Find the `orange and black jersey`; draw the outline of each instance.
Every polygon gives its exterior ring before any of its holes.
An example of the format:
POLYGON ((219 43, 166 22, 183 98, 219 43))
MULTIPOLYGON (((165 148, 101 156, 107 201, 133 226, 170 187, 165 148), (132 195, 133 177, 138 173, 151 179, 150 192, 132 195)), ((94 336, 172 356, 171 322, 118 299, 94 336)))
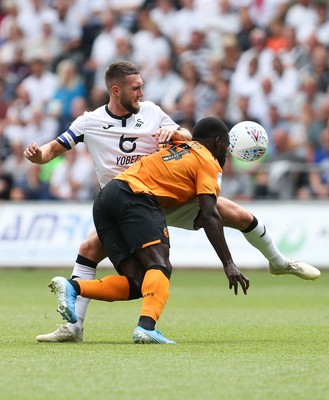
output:
POLYGON ((143 157, 125 171, 121 173, 115 178, 127 182, 134 193, 144 193, 156 196, 162 208, 178 206, 192 199, 201 194, 211 194, 218 197, 220 189, 220 185, 222 174, 222 170, 218 162, 207 148, 198 142, 194 141, 187 142, 175 142, 171 144, 164 145, 160 150, 153 154, 143 157))

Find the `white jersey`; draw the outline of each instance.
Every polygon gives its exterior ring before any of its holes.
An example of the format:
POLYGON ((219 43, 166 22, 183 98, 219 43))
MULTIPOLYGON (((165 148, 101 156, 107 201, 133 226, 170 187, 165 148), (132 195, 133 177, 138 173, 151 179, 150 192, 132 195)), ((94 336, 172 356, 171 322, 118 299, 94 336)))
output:
POLYGON ((140 103, 140 111, 136 114, 132 114, 122 117, 115 116, 109 110, 107 105, 102 106, 91 112, 86 112, 75 120, 66 132, 57 137, 57 141, 69 150, 80 142, 84 142, 95 166, 97 176, 101 189, 117 175, 143 156, 154 152, 157 148, 156 139, 152 136, 159 128, 176 129, 180 128, 177 124, 153 102, 146 101, 140 103))

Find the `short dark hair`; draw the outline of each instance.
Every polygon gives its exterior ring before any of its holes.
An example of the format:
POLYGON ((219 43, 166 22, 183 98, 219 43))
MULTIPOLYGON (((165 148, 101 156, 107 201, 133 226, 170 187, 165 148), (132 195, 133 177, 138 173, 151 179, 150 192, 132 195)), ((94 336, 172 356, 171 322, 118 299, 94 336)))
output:
POLYGON ((224 122, 215 117, 206 117, 199 120, 196 124, 192 132, 192 137, 197 140, 200 139, 216 138, 219 137, 223 140, 228 140, 229 136, 228 134, 229 130, 227 126, 226 126, 224 122))
POLYGON ((139 74, 140 72, 137 66, 127 61, 119 61, 114 63, 113 63, 108 66, 105 72, 105 81, 108 91, 109 89, 111 84, 115 83, 114 82, 119 84, 123 84, 126 77, 126 76, 135 74, 139 74))

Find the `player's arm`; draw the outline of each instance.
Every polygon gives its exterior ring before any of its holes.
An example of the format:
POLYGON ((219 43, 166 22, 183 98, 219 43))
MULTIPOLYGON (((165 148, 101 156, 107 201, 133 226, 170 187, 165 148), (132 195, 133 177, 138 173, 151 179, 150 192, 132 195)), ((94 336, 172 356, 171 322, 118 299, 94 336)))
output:
POLYGON ((239 283, 245 295, 249 287, 249 280, 238 269, 232 259, 224 234, 223 221, 216 207, 216 196, 209 194, 198 195, 200 210, 200 215, 203 226, 208 239, 222 262, 225 273, 229 281, 229 288, 234 288, 235 294, 238 294, 238 285, 239 283))
POLYGON ((192 140, 192 136, 188 129, 183 128, 177 129, 159 128, 153 135, 158 143, 165 143, 171 141, 169 140, 180 141, 188 141, 192 140))
POLYGON ((38 164, 43 164, 47 163, 56 157, 64 153, 67 149, 55 140, 53 140, 39 147, 36 143, 32 143, 25 149, 24 154, 27 159, 33 163, 38 164))
POLYGON ((180 128, 179 130, 174 130, 173 132, 172 139, 175 141, 188 141, 192 140, 192 135, 188 129, 184 128, 180 128))

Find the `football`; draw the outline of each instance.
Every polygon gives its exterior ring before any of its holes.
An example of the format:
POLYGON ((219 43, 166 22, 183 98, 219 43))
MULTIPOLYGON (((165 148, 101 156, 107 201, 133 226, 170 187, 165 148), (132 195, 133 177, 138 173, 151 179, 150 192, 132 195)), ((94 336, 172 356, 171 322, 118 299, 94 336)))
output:
POLYGON ((233 157, 239 160, 247 162, 256 161, 265 154, 268 146, 268 136, 265 129, 259 124, 255 122, 251 121, 243 121, 233 126, 229 133, 230 141, 229 150, 233 157))

